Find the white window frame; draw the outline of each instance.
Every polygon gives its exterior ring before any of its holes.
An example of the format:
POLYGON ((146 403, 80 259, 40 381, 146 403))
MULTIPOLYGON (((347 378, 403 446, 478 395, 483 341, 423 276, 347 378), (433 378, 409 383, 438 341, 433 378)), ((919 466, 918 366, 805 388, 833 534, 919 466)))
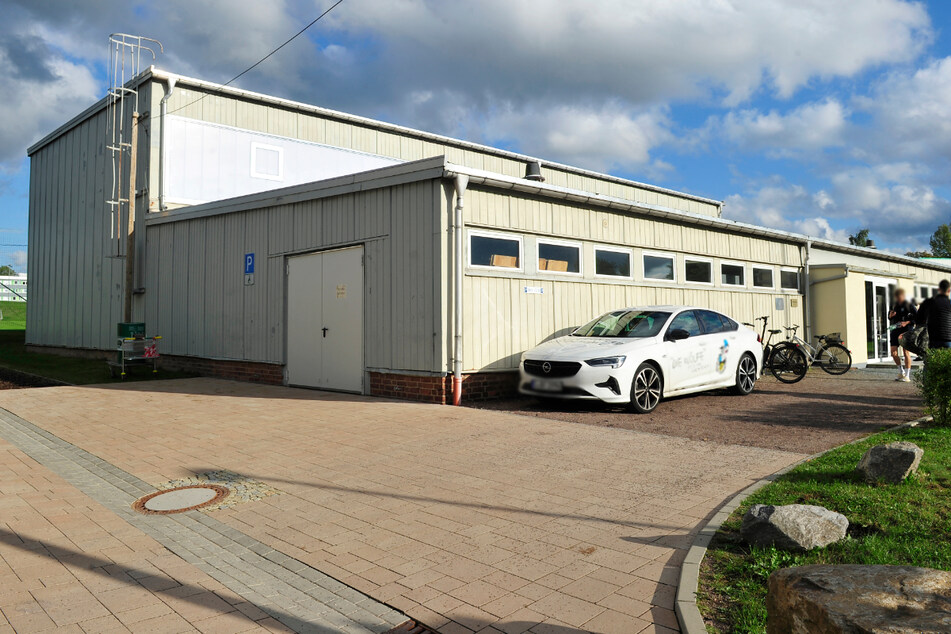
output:
POLYGON ((719 262, 720 268, 720 276, 719 280, 722 287, 737 288, 749 288, 747 265, 745 262, 722 260, 719 262), (743 270, 743 284, 730 284, 723 281, 723 265, 732 266, 740 266, 743 270))
POLYGON ((779 286, 780 290, 789 291, 801 292, 802 280, 802 273, 798 268, 792 267, 780 267, 779 286), (797 287, 794 289, 790 287, 786 287, 782 285, 782 272, 793 273, 797 273, 797 287))
POLYGON ((593 247, 593 256, 592 269, 596 278, 607 279, 621 279, 632 280, 634 277, 634 254, 633 249, 618 247, 607 246, 595 244, 593 247), (597 251, 603 251, 627 254, 629 259, 629 270, 630 274, 628 276, 618 275, 606 275, 597 273, 597 251))
POLYGON ((584 255, 583 244, 580 242, 568 241, 556 239, 538 237, 535 241, 535 260, 536 272, 540 275, 548 275, 565 276, 582 277, 584 272, 584 255), (538 269, 539 247, 542 244, 557 246, 569 247, 578 249, 578 262, 579 272, 566 271, 564 272, 538 269))
POLYGON ((251 142, 250 172, 251 177, 275 181, 284 181, 284 149, 283 147, 266 144, 254 141, 251 142), (276 175, 259 172, 257 169, 257 150, 277 151, 278 155, 278 174, 276 175))
POLYGON ((475 230, 468 230, 467 235, 467 259, 468 267, 473 269, 482 270, 524 272, 524 263, 525 263, 523 238, 521 234, 475 230), (518 255, 519 267, 508 267, 485 265, 477 265, 472 263, 472 252, 471 241, 473 236, 499 239, 515 241, 518 243, 518 255))
POLYGON ((750 282, 751 288, 758 289, 774 290, 776 287, 776 272, 774 267, 754 264, 751 268, 750 282), (761 286, 756 284, 755 279, 755 272, 758 270, 770 271, 772 283, 770 286, 761 286))
POLYGON ((677 259, 676 254, 667 252, 649 251, 641 251, 641 270, 644 281, 658 282, 672 284, 677 283, 677 259), (645 258, 650 257, 666 258, 672 260, 672 270, 673 278, 671 279, 648 277, 646 273, 645 258))
POLYGON ((690 256, 684 256, 682 269, 683 277, 682 275, 683 283, 686 284, 708 286, 715 286, 715 280, 714 275, 715 267, 713 259, 699 256, 690 256), (710 282, 700 282, 689 280, 687 279, 686 270, 686 266, 688 262, 706 263, 710 265, 710 282))

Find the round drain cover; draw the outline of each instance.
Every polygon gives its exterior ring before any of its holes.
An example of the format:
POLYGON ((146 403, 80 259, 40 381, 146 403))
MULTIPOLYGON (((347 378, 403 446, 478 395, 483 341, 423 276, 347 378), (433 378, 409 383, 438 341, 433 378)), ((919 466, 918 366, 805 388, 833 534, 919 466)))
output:
POLYGON ((181 487, 156 492, 139 499, 133 504, 133 508, 140 512, 148 514, 167 514, 183 512, 200 508, 221 500, 229 494, 229 490, 225 487, 218 485, 207 484, 181 487))

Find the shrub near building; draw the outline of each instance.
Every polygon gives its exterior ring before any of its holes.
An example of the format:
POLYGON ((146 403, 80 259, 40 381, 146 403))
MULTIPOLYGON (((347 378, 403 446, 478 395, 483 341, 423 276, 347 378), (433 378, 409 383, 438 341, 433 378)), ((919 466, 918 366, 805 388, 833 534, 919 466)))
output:
POLYGON ((941 348, 930 351, 925 360, 923 369, 915 374, 915 380, 926 406, 937 424, 948 425, 951 421, 951 349, 941 348))

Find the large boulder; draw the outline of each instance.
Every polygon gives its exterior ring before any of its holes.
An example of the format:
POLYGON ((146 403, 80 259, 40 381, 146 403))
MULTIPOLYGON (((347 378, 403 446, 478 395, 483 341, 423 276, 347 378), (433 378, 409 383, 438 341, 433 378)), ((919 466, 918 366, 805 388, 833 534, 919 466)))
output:
POLYGON ((899 483, 917 470, 924 451, 914 443, 906 442, 893 442, 888 444, 875 446, 869 449, 862 458, 857 466, 857 470, 867 482, 876 482, 899 483))
POLYGON ((741 535, 746 542, 753 545, 766 547, 773 546, 784 550, 797 551, 806 551, 825 546, 843 539, 846 535, 849 523, 846 517, 820 506, 793 504, 783 506, 763 505, 753 505, 744 516, 741 529, 741 535))
POLYGON ((951 573, 930 569, 905 566, 811 565, 778 570, 769 577, 767 603, 767 633, 772 634, 823 634, 834 633, 903 634, 944 633, 951 632, 951 573))

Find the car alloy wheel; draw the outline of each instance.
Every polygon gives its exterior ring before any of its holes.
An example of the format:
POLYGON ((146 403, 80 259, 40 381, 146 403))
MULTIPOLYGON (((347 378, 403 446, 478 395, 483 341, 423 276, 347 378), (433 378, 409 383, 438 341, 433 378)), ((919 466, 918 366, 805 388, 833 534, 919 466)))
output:
POLYGON ((736 385, 735 384, 736 392, 742 395, 750 394, 753 391, 756 379, 756 364, 754 359, 747 354, 740 359, 737 370, 736 385))
POLYGON ((647 413, 653 411, 660 402, 662 391, 662 381, 659 373, 654 366, 647 364, 642 364, 635 373, 631 395, 631 408, 640 413, 647 413))

